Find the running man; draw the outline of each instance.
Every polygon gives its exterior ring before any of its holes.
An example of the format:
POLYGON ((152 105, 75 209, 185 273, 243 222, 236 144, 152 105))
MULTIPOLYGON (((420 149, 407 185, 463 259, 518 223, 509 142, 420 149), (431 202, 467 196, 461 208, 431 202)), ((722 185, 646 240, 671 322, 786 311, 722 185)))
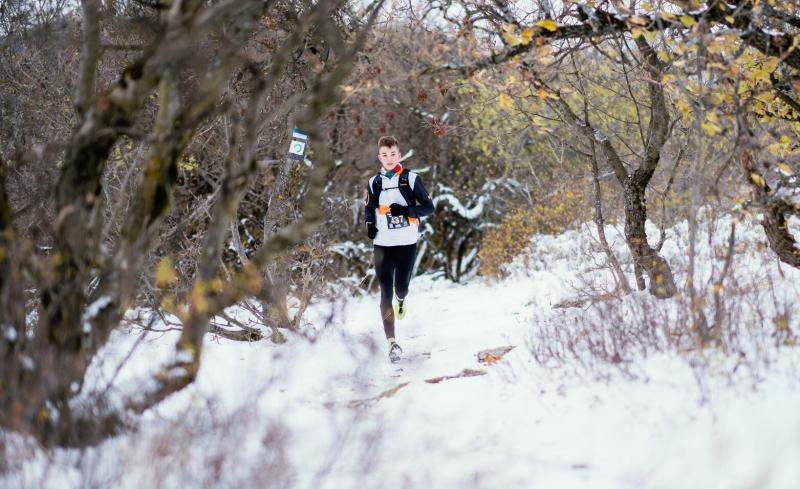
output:
POLYGON ((381 137, 378 144, 378 157, 383 168, 369 180, 367 197, 365 201, 365 219, 368 237, 373 240, 375 272, 380 284, 381 294, 380 310, 385 334, 389 344, 389 358, 393 363, 400 360, 402 351, 395 338, 395 316, 399 321, 405 316, 407 309, 406 298, 415 258, 416 245, 419 235, 420 218, 432 214, 434 210, 433 203, 418 174, 403 168, 399 161, 401 155, 398 142, 393 136, 381 137), (398 299, 393 306, 393 293, 398 299))

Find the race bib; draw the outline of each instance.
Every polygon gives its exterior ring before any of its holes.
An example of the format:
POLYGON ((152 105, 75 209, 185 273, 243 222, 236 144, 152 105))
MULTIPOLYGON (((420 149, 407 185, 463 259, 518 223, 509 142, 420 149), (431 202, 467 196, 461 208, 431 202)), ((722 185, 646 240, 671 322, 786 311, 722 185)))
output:
POLYGON ((407 227, 410 225, 407 216, 401 215, 394 216, 390 213, 386 213, 387 222, 387 226, 389 230, 407 227))

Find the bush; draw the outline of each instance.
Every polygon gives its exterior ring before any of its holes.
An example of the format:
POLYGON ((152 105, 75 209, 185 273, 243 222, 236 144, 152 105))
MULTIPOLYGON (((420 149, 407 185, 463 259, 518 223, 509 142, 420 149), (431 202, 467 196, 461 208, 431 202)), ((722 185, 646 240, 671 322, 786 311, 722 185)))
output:
POLYGON ((560 234, 575 223, 591 219, 592 209, 587 203, 585 192, 588 187, 588 182, 582 182, 569 188, 561 188, 544 200, 531 206, 517 208, 502 220, 498 227, 487 232, 481 240, 479 254, 481 275, 500 278, 506 275, 504 267, 527 248, 530 237, 536 234, 560 234))

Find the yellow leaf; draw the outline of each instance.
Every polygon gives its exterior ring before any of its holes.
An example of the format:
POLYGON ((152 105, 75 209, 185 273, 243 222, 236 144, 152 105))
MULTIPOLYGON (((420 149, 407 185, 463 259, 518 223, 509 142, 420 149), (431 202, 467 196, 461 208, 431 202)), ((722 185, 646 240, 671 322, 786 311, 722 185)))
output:
POLYGON ((631 29, 631 34, 634 39, 640 37, 644 34, 644 30, 640 27, 636 27, 631 29))
POLYGON ((163 257, 156 266, 155 277, 155 285, 159 288, 165 288, 174 283, 177 279, 177 275, 174 269, 170 257, 163 257))
POLYGON ((536 96, 540 98, 548 98, 559 99, 558 95, 548 90, 543 88, 539 88, 536 93, 536 96))
POLYGON ((545 19, 535 23, 535 25, 549 31, 553 32, 557 30, 557 25, 555 21, 551 19, 545 19))
POLYGON ((512 33, 506 32, 505 31, 502 35, 506 43, 511 46, 516 46, 521 43, 520 42, 520 38, 516 35, 512 33))
POLYGON ((347 85, 343 87, 343 90, 346 92, 344 93, 349 93, 353 91, 353 87, 351 85, 347 85))
POLYGON ((732 16, 725 16, 725 20, 729 23, 731 24, 735 23, 735 18, 732 16))
POLYGON ((218 277, 214 277, 216 278, 211 279, 209 283, 209 287, 212 292, 217 293, 221 292, 223 288, 223 284, 222 280, 218 277))
POLYGON ((173 297, 167 296, 162 299, 161 304, 161 308, 165 310, 167 312, 172 312, 175 308, 175 302, 173 297))
POLYGON ((630 24, 644 26, 648 24, 648 20, 640 16, 633 16, 628 19, 628 23, 630 24))
POLYGON ((709 51, 707 52, 714 54, 724 52, 726 45, 724 42, 716 42, 716 41, 711 43, 705 48, 709 51))
POLYGON ((209 301, 207 295, 207 287, 202 280, 195 281, 195 283, 191 293, 192 300, 192 304, 195 310, 201 314, 205 314, 209 309, 209 301))
POLYGON ((778 166, 780 171, 785 174, 785 175, 790 176, 794 174, 794 172, 791 167, 785 163, 780 163, 778 166))
POLYGON ((651 4, 647 2, 643 2, 642 5, 641 5, 644 10, 649 12, 650 10, 651 12, 652 8, 651 4))
POLYGON ((535 54, 537 61, 543 65, 547 65, 552 64, 553 60, 551 56, 553 53, 553 48, 548 45, 540 47, 535 50, 535 54))
POLYGON ((683 98, 679 98, 677 102, 677 105, 684 118, 688 118, 690 115, 692 111, 692 109, 688 102, 683 98))
POLYGON ((511 46, 515 46, 520 44, 520 38, 517 32, 517 26, 514 24, 506 24, 503 28, 503 30, 501 34, 505 42, 511 46))
POLYGON ((503 92, 503 93, 500 94, 499 99, 499 103, 502 108, 507 110, 511 110, 514 108, 513 99, 507 94, 503 92))
POLYGON ((688 15, 680 16, 680 20, 682 24, 688 28, 690 28, 695 25, 696 22, 694 18, 688 15))
POLYGON ((764 188, 766 184, 766 182, 762 176, 755 172, 752 172, 750 176, 752 182, 759 186, 759 187, 764 188))
POLYGON ((667 53, 663 51, 659 52, 659 58, 664 62, 669 62, 670 59, 667 53))
POLYGON ((701 124, 702 127, 708 136, 713 136, 722 131, 720 126, 712 122, 708 121, 701 124))
POLYGON ((526 28, 522 30, 521 37, 521 42, 523 45, 527 45, 531 40, 533 38, 534 32, 531 28, 526 28))

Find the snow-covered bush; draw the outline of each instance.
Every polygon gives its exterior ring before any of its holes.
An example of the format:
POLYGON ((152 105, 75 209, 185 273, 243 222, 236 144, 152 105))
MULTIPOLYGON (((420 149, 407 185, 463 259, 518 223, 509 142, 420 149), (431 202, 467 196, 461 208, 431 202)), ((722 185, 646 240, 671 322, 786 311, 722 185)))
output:
MULTIPOLYGON (((730 369, 743 365, 755 372, 771 361, 782 347, 796 348, 800 319, 794 312, 800 292, 800 271, 780 263, 766 245, 763 230, 753 217, 728 215, 718 219, 702 219, 697 242, 693 294, 689 286, 688 226, 685 221, 669 229, 663 253, 675 270, 678 283, 683 285, 679 294, 669 300, 659 300, 643 290, 621 296, 614 294, 612 274, 604 265, 602 253, 595 244, 595 228, 587 225, 582 232, 570 232, 558 237, 537 236, 532 239, 528 253, 517 262, 521 268, 528 267, 528 275, 552 266, 565 267, 573 270, 570 297, 555 304, 560 313, 544 312, 536 319, 537 327, 529 345, 534 356, 540 362, 561 364, 578 360, 585 365, 609 362, 625 367, 641 357, 657 352, 671 351, 686 355, 696 365, 706 365, 713 352, 719 352, 732 363, 730 369)), ((606 233, 614 238, 612 244, 627 274, 633 273, 631 260, 618 229, 608 225, 606 233)))

